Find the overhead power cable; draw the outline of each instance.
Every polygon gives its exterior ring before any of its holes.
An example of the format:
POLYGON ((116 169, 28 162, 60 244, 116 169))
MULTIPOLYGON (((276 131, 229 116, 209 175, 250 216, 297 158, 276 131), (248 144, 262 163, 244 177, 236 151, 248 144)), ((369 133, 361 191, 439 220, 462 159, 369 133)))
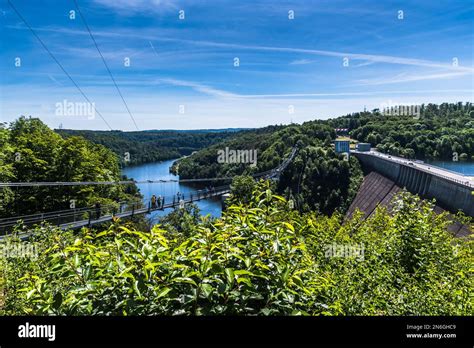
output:
POLYGON ((86 100, 94 109, 110 130, 112 130, 112 128, 95 106, 90 100, 80 87, 59 61, 47 47, 35 31, 29 24, 16 8, 10 0, 7 0, 10 6, 21 20, 22 20, 32 33, 51 57, 61 69, 71 81, 81 94, 86 100))
POLYGON ((133 180, 123 181, 97 181, 75 182, 10 182, 0 183, 0 187, 20 187, 43 186, 76 186, 99 185, 119 185, 136 184, 159 183, 165 183, 188 182, 203 182, 207 181, 228 180, 232 179, 232 177, 222 177, 220 178, 210 178, 190 179, 186 179, 178 180, 180 179, 159 180, 161 179, 156 180, 134 181, 133 180))
POLYGON ((115 86, 122 100, 124 105, 130 116, 137 130, 139 130, 139 129, 134 117, 131 112, 128 106, 114 77, 100 49, 88 25, 86 20, 79 7, 77 0, 73 0, 81 18, 99 54, 115 86))
MULTIPOLYGON (((99 185, 116 185, 139 184, 155 183, 198 182, 220 181, 231 180, 235 177, 215 177, 213 178, 181 179, 167 179, 145 180, 137 181, 133 180, 113 181, 85 181, 81 182, 77 181, 73 182, 4 182, 0 182, 0 187, 22 187, 45 186, 76 186, 99 185)), ((293 159, 298 149, 294 148, 288 158, 279 166, 273 169, 253 174, 251 175, 254 177, 272 176, 283 171, 286 167, 293 159)))
MULTIPOLYGON (((44 186, 77 186, 100 185, 118 185, 137 184, 160 183, 175 183, 198 182, 221 181, 230 180, 234 177, 215 177, 213 178, 183 179, 170 179, 164 180, 160 179, 154 180, 146 180, 136 181, 132 180, 120 181, 96 181, 74 182, 6 182, 0 183, 0 187, 21 187, 44 186)), ((270 173, 272 171, 268 171, 252 175, 257 177, 265 175, 270 173)))

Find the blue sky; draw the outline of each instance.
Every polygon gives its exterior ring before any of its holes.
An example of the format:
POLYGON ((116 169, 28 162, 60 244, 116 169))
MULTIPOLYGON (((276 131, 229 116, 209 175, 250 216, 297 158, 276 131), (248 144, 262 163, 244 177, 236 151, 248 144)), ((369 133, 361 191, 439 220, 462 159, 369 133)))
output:
MULTIPOLYGON (((77 0, 85 18, 137 124, 139 129, 186 129, 240 127, 254 127, 332 117, 352 112, 392 105, 468 101, 473 101, 474 69, 474 2, 466 0, 370 1, 361 0, 295 1, 257 0, 251 1, 123 0, 77 0), (182 9, 185 16, 184 21, 178 18, 182 9), (123 66, 126 58, 130 58, 130 66, 123 66), (234 66, 234 58, 239 58, 240 66, 234 66), (289 11, 293 11, 295 19, 289 19, 289 11)), ((8 4, 7 0, 1 0, 0 10, 2 46, 0 56, 0 121, 11 121, 24 114, 39 117, 50 126, 79 129, 109 129, 102 119, 81 114, 66 115, 58 114, 58 102, 82 103, 86 101, 8 4), (21 66, 15 66, 16 58, 21 58, 21 66)), ((131 130, 136 129, 75 7, 73 0, 10 0, 114 129, 131 130), (76 19, 69 19, 69 10, 76 10, 76 19)))

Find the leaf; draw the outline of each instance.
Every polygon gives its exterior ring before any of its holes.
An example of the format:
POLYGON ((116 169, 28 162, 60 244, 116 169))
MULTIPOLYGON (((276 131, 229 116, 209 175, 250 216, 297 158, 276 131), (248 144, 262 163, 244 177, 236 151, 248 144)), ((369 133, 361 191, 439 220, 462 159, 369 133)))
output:
POLYGON ((31 289, 33 290, 28 291, 26 295, 26 298, 29 299, 30 299, 32 295, 36 292, 36 289, 31 289))
POLYGON ((186 277, 178 277, 174 279, 173 278, 173 282, 178 283, 186 283, 191 284, 197 286, 197 284, 192 278, 186 277))
POLYGON ((294 226, 290 224, 287 222, 282 222, 283 226, 284 225, 293 232, 295 232, 295 230, 294 226))
POLYGON ((159 292, 156 298, 158 299, 163 297, 167 295, 171 290, 172 292, 172 288, 168 287, 165 288, 159 292))
POLYGON ((302 287, 303 287, 303 283, 300 277, 296 275, 295 274, 292 278, 293 281, 297 286, 302 287))
POLYGON ((201 289, 206 298, 209 298, 213 290, 213 288, 211 284, 205 283, 201 285, 201 289))
POLYGON ((142 297, 141 293, 138 286, 139 284, 139 280, 136 280, 133 284, 133 288, 136 294, 140 297, 142 297))
POLYGON ((231 286, 233 286, 234 282, 234 277, 235 277, 233 269, 229 268, 227 268, 225 269, 225 273, 227 280, 228 284, 231 286))
POLYGON ((75 254, 74 257, 74 265, 77 269, 80 266, 81 262, 79 255, 80 254, 75 254))
POLYGON ((245 277, 239 277, 237 280, 238 283, 241 284, 239 283, 244 283, 248 285, 250 288, 252 285, 251 280, 249 278, 245 277))
POLYGON ((101 237, 105 235, 107 235, 108 231, 104 231, 99 233, 94 237, 98 238, 101 237))
POLYGON ((245 260, 245 264, 247 268, 249 268, 251 263, 251 261, 250 257, 246 257, 245 260))
POLYGON ((253 275, 253 273, 249 271, 245 270, 238 270, 234 271, 234 274, 237 275, 253 275))

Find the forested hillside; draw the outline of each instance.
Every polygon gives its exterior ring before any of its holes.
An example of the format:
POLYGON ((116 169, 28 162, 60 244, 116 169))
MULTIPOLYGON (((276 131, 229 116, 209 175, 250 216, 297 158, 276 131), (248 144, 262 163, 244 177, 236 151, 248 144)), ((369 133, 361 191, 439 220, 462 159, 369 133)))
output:
POLYGON ((228 138, 240 131, 231 129, 219 131, 213 130, 181 131, 168 130, 160 131, 138 131, 134 132, 112 131, 69 130, 56 130, 62 137, 80 136, 94 143, 102 145, 112 150, 121 160, 122 165, 132 165, 173 159, 191 154, 192 152, 209 146, 215 143, 228 138), (129 153, 129 161, 124 161, 125 153, 129 153))
POLYGON ((362 178, 362 174, 358 162, 351 158, 348 162, 342 154, 338 154, 333 150, 332 142, 336 136, 334 129, 323 121, 313 121, 298 125, 293 125, 262 129, 258 131, 248 132, 200 151, 193 155, 179 162, 179 173, 181 178, 204 178, 223 177, 261 172, 277 167, 289 154, 293 146, 299 146, 298 154, 282 175, 278 187, 279 192, 293 199, 300 210, 308 211, 315 209, 328 214, 332 214, 336 210, 344 211, 348 206, 355 195, 362 178), (233 149, 252 149, 257 151, 257 163, 254 168, 247 163, 218 163, 217 151, 226 147, 233 149))
POLYGON ((299 209, 306 211, 315 209, 328 214, 346 209, 357 190, 361 180, 361 172, 357 161, 352 158, 347 162, 342 155, 335 153, 332 143, 336 137, 335 128, 347 128, 350 136, 358 141, 370 143, 380 151, 409 158, 452 160, 455 152, 459 160, 467 160, 474 159, 474 109, 471 103, 445 104, 438 105, 430 104, 420 106, 420 114, 403 116, 382 114, 379 110, 357 113, 332 119, 306 122, 301 125, 290 125, 263 129, 258 132, 250 131, 202 150, 179 162, 179 173, 182 178, 206 178, 232 176, 238 174, 250 174, 267 170, 278 166, 290 152, 292 147, 298 144, 300 148, 298 155, 283 174, 279 183, 279 192, 294 198, 299 209), (258 157, 256 168, 246 163, 219 163, 217 153, 226 147, 237 150, 250 149, 257 150, 258 157))
MULTIPOLYGON (((112 151, 101 145, 95 144, 81 137, 75 136, 64 138, 54 132, 38 119, 21 117, 8 127, 0 124, 0 181, 5 182, 104 181, 120 181, 121 175, 118 158, 112 151)), ((119 186, 101 185, 99 186, 49 186, 0 188, 0 216, 4 217, 57 210, 69 209, 72 202, 78 207, 90 206, 99 203, 103 205, 116 203, 122 200, 140 199, 135 185, 119 186)))
POLYGON ((351 136, 360 141, 370 143, 380 151, 386 153, 403 156, 407 158, 452 160, 455 151, 460 160, 474 160, 474 106, 470 102, 453 104, 444 103, 439 105, 431 104, 421 106, 419 115, 408 115, 404 116, 390 115, 384 115, 379 111, 357 113, 327 121, 332 126, 338 128, 348 128, 351 136))

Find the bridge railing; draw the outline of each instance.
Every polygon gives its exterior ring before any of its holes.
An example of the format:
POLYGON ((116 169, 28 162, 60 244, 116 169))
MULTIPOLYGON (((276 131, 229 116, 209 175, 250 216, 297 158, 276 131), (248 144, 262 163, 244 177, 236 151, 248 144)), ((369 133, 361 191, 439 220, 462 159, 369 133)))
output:
MULTIPOLYGON (((229 190, 230 185, 222 185, 208 189, 203 189, 187 193, 178 197, 176 195, 166 196, 162 196, 162 204, 159 206, 152 206, 151 198, 146 198, 143 202, 131 201, 124 201, 106 205, 68 209, 64 210, 26 215, 0 219, 0 235, 6 234, 10 228, 16 225, 21 224, 25 226, 30 226, 44 222, 47 222, 57 226, 72 224, 87 221, 96 223, 112 219, 116 214, 133 213, 136 211, 141 214, 178 205, 182 199, 187 203, 216 196, 221 195, 229 190)), ((263 172, 254 175, 255 178, 271 178, 283 171, 293 159, 298 150, 295 146, 288 157, 276 168, 263 172)), ((207 179, 200 179, 204 181, 207 179)))
POLYGON ((125 210, 127 206, 132 202, 117 202, 117 204, 104 205, 99 208, 93 207, 87 207, 43 213, 37 214, 27 215, 4 219, 0 219, 0 235, 6 233, 12 227, 19 224, 26 226, 30 226, 44 222, 47 222, 54 225, 58 225, 91 219, 95 218, 98 211, 103 215, 111 214, 113 215, 125 210))
POLYGON ((0 235, 6 234, 11 227, 20 224, 24 226, 31 226, 46 222, 58 226, 72 224, 79 222, 89 221, 90 223, 105 220, 111 220, 115 215, 134 213, 141 214, 172 207, 178 206, 181 199, 186 203, 207 199, 221 194, 229 190, 229 185, 218 186, 211 189, 205 189, 184 193, 179 196, 175 195, 161 196, 161 202, 157 202, 153 205, 150 198, 146 198, 141 201, 122 201, 115 204, 87 207, 36 214, 25 215, 11 218, 0 219, 0 235))

